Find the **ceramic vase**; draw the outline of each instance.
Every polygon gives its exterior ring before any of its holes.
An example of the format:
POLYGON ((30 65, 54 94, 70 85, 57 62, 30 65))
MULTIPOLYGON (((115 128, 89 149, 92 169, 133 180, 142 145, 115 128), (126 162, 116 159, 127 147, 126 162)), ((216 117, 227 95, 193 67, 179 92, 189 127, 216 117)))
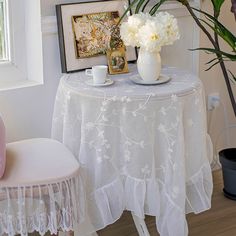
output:
POLYGON ((149 82, 157 80, 159 78, 161 70, 161 60, 160 53, 158 52, 150 52, 142 48, 140 48, 137 62, 137 66, 138 72, 141 78, 145 81, 149 82))

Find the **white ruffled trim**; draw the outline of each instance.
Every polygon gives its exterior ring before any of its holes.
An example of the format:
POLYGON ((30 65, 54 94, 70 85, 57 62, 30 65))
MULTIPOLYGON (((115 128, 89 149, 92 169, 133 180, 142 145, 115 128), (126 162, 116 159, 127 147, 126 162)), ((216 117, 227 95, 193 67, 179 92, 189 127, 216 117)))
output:
POLYGON ((25 236, 34 231, 38 231, 40 235, 44 235, 48 230, 52 234, 56 234, 58 230, 67 231, 72 230, 75 225, 83 221, 85 212, 84 205, 85 207, 85 196, 83 190, 82 182, 79 176, 54 184, 49 184, 42 186, 38 186, 10 188, 4 187, 0 188, 0 235, 8 234, 10 236, 18 234, 25 236))
POLYGON ((201 167, 201 170, 186 183, 186 201, 180 207, 175 203, 162 186, 161 181, 149 179, 143 180, 128 176, 124 176, 116 179, 111 183, 103 187, 96 190, 91 196, 88 203, 88 208, 92 223, 95 229, 98 230, 103 228, 119 219, 124 210, 129 210, 142 219, 147 215, 156 216, 158 232, 162 235, 168 236, 171 235, 179 235, 183 236, 188 234, 187 222, 186 221, 185 214, 191 212, 197 213, 209 209, 211 206, 211 200, 212 186, 209 165, 207 164, 201 167))
POLYGON ((190 213, 192 212, 197 214, 211 208, 211 198, 213 190, 212 178, 211 169, 209 164, 205 164, 195 175, 191 177, 191 179, 187 182, 186 187, 186 214, 190 213))
POLYGON ((103 187, 96 190, 90 197, 88 201, 88 214, 90 217, 92 223, 96 231, 102 229, 108 225, 113 223, 120 218, 125 208, 124 199, 124 190, 123 185, 121 179, 118 178, 111 183, 103 187))

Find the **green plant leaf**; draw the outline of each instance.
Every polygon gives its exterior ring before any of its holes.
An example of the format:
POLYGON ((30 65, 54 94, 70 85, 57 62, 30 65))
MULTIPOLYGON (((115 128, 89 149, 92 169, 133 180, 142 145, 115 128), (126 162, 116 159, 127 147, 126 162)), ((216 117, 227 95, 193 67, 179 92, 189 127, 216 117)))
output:
POLYGON ((213 23, 215 25, 213 26, 211 25, 207 22, 202 19, 198 19, 204 22, 206 24, 215 32, 223 39, 225 40, 225 42, 229 44, 229 46, 234 50, 232 51, 236 51, 236 37, 232 34, 230 30, 229 30, 223 25, 214 17, 208 13, 204 11, 194 8, 192 8, 192 9, 201 13, 205 15, 209 21, 213 23))
MULTIPOLYGON (((203 22, 215 32, 223 39, 224 39, 225 42, 229 44, 229 45, 232 49, 234 52, 236 49, 236 38, 232 33, 227 31, 227 29, 225 29, 218 25, 215 25, 215 27, 211 25, 211 24, 204 20, 199 18, 199 20, 203 22)), ((208 21, 210 21, 214 24, 215 23, 210 20, 208 21)))
POLYGON ((129 5, 121 17, 117 24, 118 25, 119 25, 129 11, 131 11, 132 7, 138 2, 142 0, 133 0, 132 3, 131 1, 129 5))
POLYGON ((139 13, 141 7, 145 2, 145 0, 139 0, 139 2, 138 2, 135 10, 135 14, 139 13))
POLYGON ((231 74, 232 78, 230 78, 233 83, 235 84, 236 82, 236 78, 234 74, 229 70, 227 71, 231 74))
POLYGON ((220 59, 217 57, 211 60, 204 64, 206 64, 206 65, 210 64, 215 61, 220 59))
POLYGON ((209 67, 204 71, 208 71, 213 67, 219 63, 223 61, 223 62, 230 61, 232 60, 226 59, 226 57, 221 57, 223 58, 218 59, 220 58, 215 58, 204 64, 208 65, 212 63, 214 64, 210 65, 210 67, 209 67))
POLYGON ((227 53, 222 51, 211 48, 197 48, 195 49, 189 49, 192 51, 200 50, 205 51, 211 53, 213 53, 219 55, 223 57, 225 57, 231 60, 232 61, 236 61, 236 55, 227 53))
POLYGON ((226 0, 211 0, 211 1, 213 5, 215 14, 218 19, 218 15, 219 16, 222 5, 225 1, 226 0))
POLYGON ((219 60, 213 64, 204 71, 208 71, 218 64, 219 64, 221 60, 219 60))
POLYGON ((150 1, 151 0, 147 0, 142 9, 142 12, 144 12, 146 7, 150 1))
MULTIPOLYGON (((204 71, 208 71, 213 67, 221 62, 232 61, 230 60, 224 59, 220 59, 220 61, 217 57, 218 60, 204 71)), ((208 64, 207 62, 206 64, 208 64)))
POLYGON ((154 15, 162 4, 166 1, 168 0, 159 0, 159 2, 154 5, 149 12, 150 15, 154 15))

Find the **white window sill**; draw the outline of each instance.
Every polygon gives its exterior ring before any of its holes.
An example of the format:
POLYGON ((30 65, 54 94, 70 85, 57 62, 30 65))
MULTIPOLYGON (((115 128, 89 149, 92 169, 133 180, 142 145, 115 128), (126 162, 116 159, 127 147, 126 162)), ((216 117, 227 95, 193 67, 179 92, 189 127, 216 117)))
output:
POLYGON ((24 80, 17 80, 1 81, 0 79, 0 91, 14 90, 15 89, 23 88, 37 86, 42 85, 44 84, 36 81, 30 80, 26 80, 26 79, 24 80))

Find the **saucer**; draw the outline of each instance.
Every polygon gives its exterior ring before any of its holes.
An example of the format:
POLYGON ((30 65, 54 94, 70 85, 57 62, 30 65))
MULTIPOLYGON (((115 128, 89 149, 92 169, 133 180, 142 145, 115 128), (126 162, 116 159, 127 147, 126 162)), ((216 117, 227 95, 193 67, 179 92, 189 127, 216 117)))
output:
POLYGON ((94 84, 93 79, 91 79, 84 82, 86 83, 86 84, 90 86, 97 87, 103 87, 112 85, 114 82, 113 80, 109 79, 106 80, 105 83, 99 84, 94 84))
POLYGON ((137 84, 146 85, 157 85, 169 82, 171 79, 170 77, 165 75, 161 74, 158 80, 152 81, 145 81, 141 78, 139 74, 134 74, 136 75, 131 76, 129 79, 133 82, 137 84))

